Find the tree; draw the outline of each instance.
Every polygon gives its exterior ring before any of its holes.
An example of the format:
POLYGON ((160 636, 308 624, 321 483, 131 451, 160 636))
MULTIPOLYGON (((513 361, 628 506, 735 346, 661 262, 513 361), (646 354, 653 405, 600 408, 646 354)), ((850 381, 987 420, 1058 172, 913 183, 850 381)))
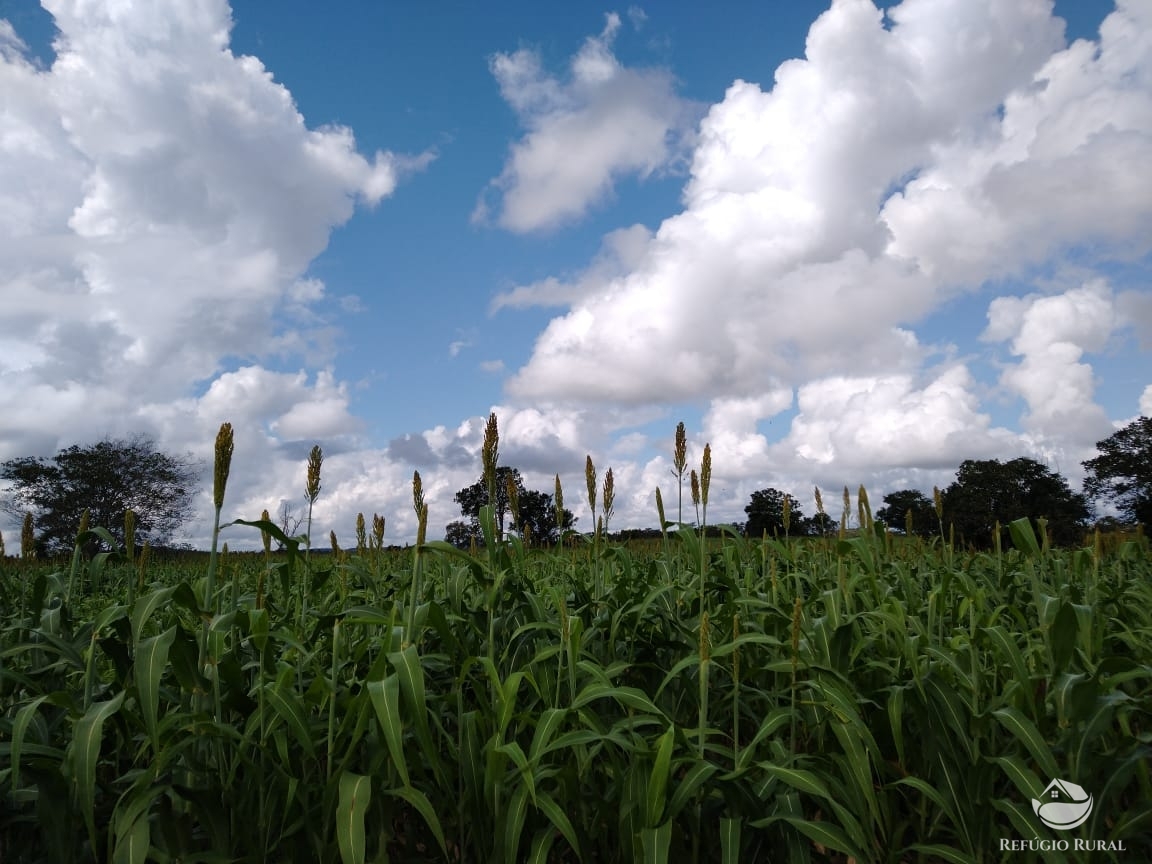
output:
POLYGON ((53 458, 23 457, 0 463, 0 478, 12 483, 1 506, 11 514, 32 513, 48 553, 55 553, 72 548, 83 510, 88 509, 90 526, 107 528, 122 543, 125 511, 131 508, 136 514, 136 539, 160 546, 191 514, 195 485, 203 467, 190 456, 176 456, 159 451, 154 441, 142 435, 123 440, 104 440, 86 447, 74 445, 60 451, 53 458))
MULTIPOLYGON (((558 537, 554 500, 551 494, 525 488, 520 472, 516 468, 501 466, 496 469, 495 485, 496 489, 496 525, 499 535, 503 535, 506 519, 512 517, 512 501, 508 494, 510 481, 514 490, 519 517, 510 527, 522 533, 526 532, 534 543, 553 543, 558 537)), ((479 520, 480 509, 489 503, 487 486, 482 476, 477 482, 457 492, 453 499, 460 505, 461 514, 469 521, 449 523, 446 541, 466 549, 473 536, 480 542, 481 535, 479 520)), ((566 530, 572 527, 576 520, 571 511, 565 508, 562 513, 561 527, 566 530)))
POLYGON ((804 535, 808 530, 808 523, 800 509, 799 502, 792 496, 772 487, 752 493, 750 502, 744 509, 749 518, 745 526, 745 535, 752 538, 759 538, 766 532, 768 536, 772 536, 789 534, 793 536, 804 535), (785 500, 788 504, 788 531, 785 526, 785 500))
POLYGON ((1096 500, 1105 499, 1114 504, 1124 518, 1132 522, 1142 523, 1147 529, 1152 530, 1152 418, 1142 416, 1111 436, 1096 445, 1100 455, 1082 463, 1087 472, 1084 484, 1085 493, 1096 500))
POLYGON ((917 490, 901 490, 885 495, 883 499, 885 506, 877 511, 876 519, 885 523, 889 529, 905 533, 907 532, 908 513, 911 512, 912 536, 929 537, 938 533, 939 525, 933 500, 917 490))
POLYGON ((1003 531, 1015 519, 1028 517, 1034 520, 1044 516, 1048 521, 1047 527, 1057 544, 1066 545, 1078 541, 1087 525, 1090 511, 1084 496, 1071 490, 1065 478, 1032 459, 1018 458, 1002 463, 998 460, 967 460, 960 465, 956 479, 943 493, 944 522, 953 524, 961 539, 968 543, 986 548, 991 544, 994 525, 999 520, 1003 531))

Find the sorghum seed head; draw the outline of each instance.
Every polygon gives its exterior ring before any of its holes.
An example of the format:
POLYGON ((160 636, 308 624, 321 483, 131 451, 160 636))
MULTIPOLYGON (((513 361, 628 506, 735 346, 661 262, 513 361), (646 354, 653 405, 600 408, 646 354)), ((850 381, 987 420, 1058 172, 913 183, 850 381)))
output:
POLYGON ((707 507, 709 495, 709 490, 712 471, 712 461, 710 443, 706 443, 704 448, 702 460, 700 479, 701 493, 701 500, 704 506, 707 507))
POLYGON ((310 503, 314 503, 318 496, 321 488, 321 468, 323 459, 322 450, 319 445, 314 445, 310 452, 307 463, 306 498, 310 503))
POLYGON ((366 521, 362 512, 358 512, 356 522, 357 551, 363 553, 367 548, 367 540, 366 521))
MULTIPOLYGON (((266 554, 270 554, 271 548, 271 534, 262 530, 262 544, 266 554)), ((271 518, 268 510, 264 509, 261 514, 261 521, 270 522, 271 518)))
POLYGON ((940 488, 933 486, 933 494, 934 506, 938 520, 942 520, 943 510, 943 498, 940 488))
POLYGON ((485 483, 491 497, 494 497, 498 456, 499 436, 497 418, 493 411, 489 416, 486 424, 482 449, 482 461, 485 483))
POLYGON ((674 442, 674 459, 673 463, 678 476, 682 476, 686 466, 686 430, 682 421, 677 424, 674 442))
POLYGON ((695 469, 692 469, 690 473, 690 480, 691 498, 694 506, 698 507, 700 503, 701 493, 700 482, 699 477, 695 469))
POLYGON ((412 482, 413 504, 414 511, 418 518, 424 506, 424 497, 421 478, 418 471, 414 471, 412 482))
POLYGON ((381 549, 386 525, 385 518, 377 514, 373 514, 373 526, 372 531, 373 537, 373 541, 377 549, 381 549))
POLYGON ((564 507, 562 485, 558 474, 555 475, 554 496, 554 504, 556 524, 558 529, 562 528, 564 507))
POLYGON ((231 423, 223 423, 219 429, 215 444, 214 459, 214 505, 217 511, 222 509, 226 486, 230 471, 230 467, 234 449, 233 430, 231 423))
POLYGON ((596 508, 597 474, 590 455, 586 456, 585 475, 589 506, 593 514, 595 514, 596 508))
POLYGON ((614 477, 612 468, 609 468, 606 472, 604 477, 602 499, 602 507, 606 524, 611 517, 614 505, 614 477))
POLYGON ((824 516, 825 512, 821 492, 817 485, 814 489, 817 513, 824 516))
POLYGON ((658 515, 662 532, 666 521, 665 516, 665 510, 661 490, 657 486, 655 495, 658 515))

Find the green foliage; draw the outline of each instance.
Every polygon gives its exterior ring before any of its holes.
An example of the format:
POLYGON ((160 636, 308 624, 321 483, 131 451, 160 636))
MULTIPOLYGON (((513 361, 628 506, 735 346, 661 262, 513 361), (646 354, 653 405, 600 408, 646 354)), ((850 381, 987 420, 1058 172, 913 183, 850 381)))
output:
POLYGON ((1071 490, 1065 478, 1032 459, 1018 458, 1002 463, 998 460, 967 460, 960 465, 956 479, 943 493, 944 523, 954 525, 959 540, 983 548, 992 547, 994 524, 998 522, 1006 533, 1009 523, 1019 518, 1044 519, 1056 544, 1066 546, 1081 541, 1091 513, 1084 496, 1071 490))
POLYGON ((1083 463, 1087 473, 1083 486, 1087 495, 1113 503, 1125 519, 1143 525, 1147 531, 1152 531, 1152 418, 1141 417, 1096 445, 1100 455, 1083 463))
POLYGON ((884 506, 877 511, 876 519, 885 523, 890 530, 907 533, 906 529, 909 511, 911 513, 911 532, 914 536, 927 538, 938 534, 938 522, 933 501, 923 493, 917 490, 901 490, 886 494, 883 498, 884 506))
POLYGON ((773 488, 752 492, 749 504, 744 508, 748 518, 745 524, 745 533, 749 538, 760 539, 765 533, 769 537, 783 537, 787 534, 794 536, 807 534, 807 521, 803 515, 798 500, 789 494, 773 488), (788 520, 787 531, 785 524, 785 505, 786 501, 788 506, 788 520))
POLYGON ((0 478, 12 483, 3 507, 8 512, 21 515, 26 511, 33 513, 40 540, 51 554, 71 549, 83 511, 88 510, 92 524, 105 527, 122 543, 126 510, 135 511, 135 536, 154 545, 165 542, 190 514, 200 467, 193 459, 160 452, 152 440, 139 436, 124 440, 104 440, 86 447, 75 445, 61 450, 52 459, 25 457, 0 463, 0 478))
POLYGON ((1013 542, 994 553, 959 553, 938 542, 863 531, 848 539, 759 540, 731 530, 706 538, 685 525, 648 551, 607 542, 545 552, 496 535, 494 507, 479 511, 483 549, 475 556, 438 541, 400 554, 367 546, 337 562, 309 555, 267 519, 232 523, 222 532, 262 531, 286 544, 285 554, 218 555, 219 579, 211 583, 203 557, 142 568, 114 555, 64 573, 21 560, 24 578, 5 581, 0 630, 0 860, 15 862, 123 861, 416 862, 723 862, 784 860, 818 862, 1001 861, 1000 840, 1058 839, 1037 818, 1030 803, 1054 777, 1078 783, 1095 796, 1092 817, 1062 838, 1122 842, 1123 851, 1064 854, 1063 861, 1149 861, 1152 784, 1152 560, 1144 541, 1053 551, 1023 518, 1007 525, 1013 542), (140 589, 127 604, 129 579, 140 589))
MULTIPOLYGON (((560 531, 570 530, 577 521, 570 510, 564 508, 560 526, 557 525, 553 496, 547 493, 526 489, 518 468, 502 466, 495 469, 495 502, 494 511, 497 534, 502 538, 506 526, 530 537, 533 543, 539 545, 554 544, 560 531), (512 500, 508 493, 510 482, 516 494, 516 514, 512 513, 512 500)), ((458 491, 454 498, 467 522, 452 522, 447 527, 445 540, 459 548, 468 548, 473 540, 482 544, 480 510, 489 504, 488 484, 482 476, 477 482, 458 491)))

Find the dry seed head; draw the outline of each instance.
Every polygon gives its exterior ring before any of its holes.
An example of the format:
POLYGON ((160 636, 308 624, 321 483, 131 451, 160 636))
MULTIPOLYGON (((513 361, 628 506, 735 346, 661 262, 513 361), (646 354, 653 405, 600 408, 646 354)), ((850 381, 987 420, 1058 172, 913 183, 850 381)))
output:
POLYGON ((690 473, 690 480, 691 498, 694 506, 698 508, 700 503, 701 495, 700 481, 696 470, 692 469, 690 473))
POLYGON ((498 461, 498 450, 499 438, 497 418, 493 411, 489 416, 486 424, 482 449, 482 461, 485 485, 489 492, 490 499, 494 498, 496 470, 498 461))
POLYGON ((789 533, 791 520, 791 497, 789 494, 785 493, 783 498, 782 513, 783 522, 786 534, 789 533))
POLYGON ((686 431, 683 421, 678 423, 675 434, 674 447, 674 467, 678 476, 682 476, 686 466, 686 431))
POLYGON ((865 487, 861 484, 858 490, 858 504, 860 520, 860 527, 868 531, 872 531, 872 515, 867 493, 865 487))
POLYGON ((596 509, 597 475, 590 455, 586 456, 585 475, 589 506, 593 515, 595 515, 596 509))
POLYGON ((705 508, 707 507, 709 495, 709 490, 712 471, 712 461, 710 443, 706 443, 704 448, 702 460, 700 477, 701 495, 701 500, 705 508))
POLYGON ((933 494, 934 506, 938 520, 942 520, 943 510, 943 503, 941 490, 937 487, 933 486, 933 494))
POLYGON ((606 472, 604 477, 602 499, 602 506, 605 526, 607 526, 612 514, 614 506, 614 477, 612 468, 609 468, 606 472))
POLYGON ((307 463, 306 498, 310 503, 314 503, 318 496, 321 488, 321 467, 323 459, 322 450, 319 445, 314 445, 310 452, 307 463))
POLYGON ((130 565, 134 557, 135 550, 136 516, 135 512, 129 507, 125 512, 124 523, 125 551, 130 565))
POLYGON ((825 515, 825 512, 821 492, 817 485, 814 489, 817 513, 821 515, 825 515))
POLYGON ((213 499, 215 508, 219 511, 222 507, 234 449, 233 430, 231 423, 222 423, 215 441, 214 462, 214 495, 213 499))
POLYGON ((357 552, 363 554, 367 549, 367 539, 366 522, 362 512, 358 512, 356 522, 357 552))
POLYGON ((372 538, 376 549, 381 549, 382 547, 385 530, 385 518, 378 514, 374 514, 373 519, 372 538))
POLYGON ((660 523, 661 530, 663 530, 665 523, 665 511, 661 491, 658 486, 655 493, 658 516, 660 523))
POLYGON ((82 511, 79 523, 78 534, 82 534, 89 529, 90 519, 90 514, 87 508, 82 511))
POLYGON ((847 486, 845 486, 843 490, 843 508, 845 517, 847 517, 851 509, 851 503, 850 494, 847 486))
POLYGON ((146 571, 151 551, 150 543, 146 540, 142 547, 140 555, 136 562, 139 582, 142 584, 146 571))
POLYGON ((330 534, 330 543, 334 561, 339 559, 340 549, 335 531, 331 529, 330 534))
MULTIPOLYGON (((262 531, 262 544, 266 555, 271 553, 271 535, 266 531, 262 531)), ((264 509, 261 514, 261 521, 270 522, 271 518, 268 510, 264 509)))
POLYGON ((520 506, 518 489, 512 474, 508 473, 505 478, 505 490, 506 492, 514 528, 520 525, 520 506))
POLYGON ((418 514, 418 522, 417 545, 419 547, 425 545, 428 514, 428 504, 422 504, 420 512, 418 514))
POLYGON ((554 496, 554 504, 556 525, 559 530, 563 525, 563 515, 564 507, 562 485, 558 474, 555 475, 554 496))
POLYGON ((425 505, 421 478, 418 471, 414 471, 412 482, 413 504, 414 511, 418 519, 425 505))

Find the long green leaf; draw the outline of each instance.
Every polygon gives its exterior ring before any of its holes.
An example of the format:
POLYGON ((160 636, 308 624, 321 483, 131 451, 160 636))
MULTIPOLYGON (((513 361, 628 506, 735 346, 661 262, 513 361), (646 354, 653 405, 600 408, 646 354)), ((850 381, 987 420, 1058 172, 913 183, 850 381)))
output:
POLYGON ((163 633, 140 642, 137 649, 135 663, 135 676, 140 704, 144 714, 145 725, 152 741, 153 753, 158 754, 160 750, 160 744, 157 726, 159 701, 159 687, 162 676, 168 662, 169 651, 175 639, 177 626, 175 625, 163 633))
POLYGON ((660 824, 665 802, 675 736, 675 726, 669 726, 666 732, 662 735, 658 745, 656 757, 648 781, 645 805, 646 811, 646 827, 655 827, 660 824))
POLYGON ((371 799, 371 781, 369 777, 345 771, 341 775, 339 781, 339 798, 337 808, 337 836, 340 853, 343 864, 364 864, 366 852, 365 814, 371 799))
POLYGON ((1040 734, 1035 725, 1016 708, 1006 707, 992 712, 1002 726, 1022 743, 1039 766, 1043 775, 1051 779, 1059 777, 1059 771, 1056 760, 1048 744, 1040 734))
POLYGON ((111 700, 92 704, 86 713, 75 724, 70 753, 71 775, 75 800, 86 823, 92 848, 100 848, 97 842, 94 812, 96 771, 100 757, 104 722, 119 710, 125 699, 125 691, 121 692, 111 700))
POLYGON ((367 686, 374 709, 393 763, 405 787, 411 786, 402 743, 403 727, 400 711, 400 686, 398 677, 394 673, 381 680, 369 681, 367 686))

